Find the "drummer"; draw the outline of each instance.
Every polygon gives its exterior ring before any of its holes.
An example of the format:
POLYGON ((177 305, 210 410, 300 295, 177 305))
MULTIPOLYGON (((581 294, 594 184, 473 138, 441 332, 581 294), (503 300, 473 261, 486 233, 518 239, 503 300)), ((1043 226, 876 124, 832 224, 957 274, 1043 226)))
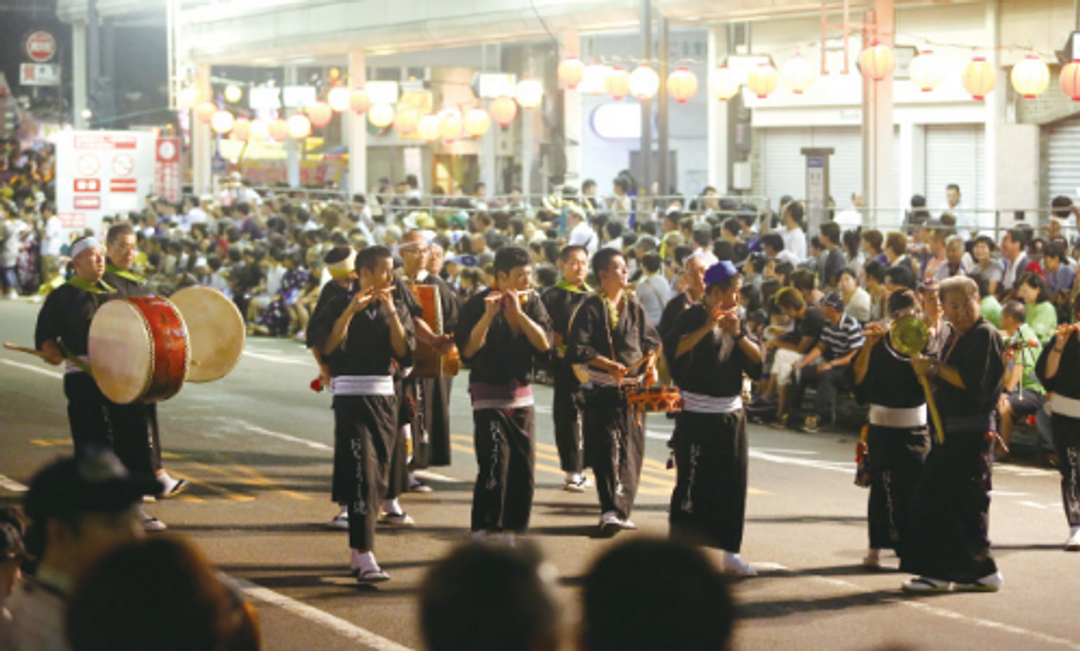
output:
MULTIPOLYGON (((116 289, 119 297, 135 297, 152 295, 147 279, 132 270, 137 251, 136 235, 131 225, 123 223, 111 226, 106 237, 106 264, 104 281, 116 289)), ((148 447, 151 465, 159 482, 163 485, 162 497, 171 497, 179 494, 189 486, 188 479, 175 479, 163 468, 156 403, 135 402, 127 405, 117 405, 110 412, 110 419, 124 429, 148 431, 148 447)))
MULTIPOLYGON (((43 353, 43 359, 53 365, 65 364, 64 391, 68 401, 68 418, 76 455, 101 447, 112 448, 133 477, 149 477, 155 474, 150 460, 145 423, 142 428, 133 428, 130 420, 115 420, 109 415, 119 406, 105 397, 89 372, 88 357, 89 336, 91 321, 101 305, 119 295, 115 287, 104 280, 105 266, 105 249, 95 237, 83 237, 71 244, 70 255, 75 274, 68 282, 49 293, 38 316, 35 333, 35 348, 43 353)), ((166 528, 163 522, 140 512, 143 528, 148 531, 158 531, 166 528)))

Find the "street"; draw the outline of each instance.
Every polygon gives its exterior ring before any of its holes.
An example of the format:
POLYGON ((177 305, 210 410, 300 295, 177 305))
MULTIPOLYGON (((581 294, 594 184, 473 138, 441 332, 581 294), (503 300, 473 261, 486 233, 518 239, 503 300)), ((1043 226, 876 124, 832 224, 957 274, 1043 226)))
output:
MULTIPOLYGON (((472 424, 464 374, 455 381, 452 410, 454 465, 424 475, 435 492, 407 495, 402 502, 418 526, 402 530, 381 529, 375 553, 393 580, 376 588, 359 587, 349 575, 346 533, 324 528, 337 507, 329 502, 332 419, 329 394, 309 390, 316 368, 304 346, 290 340, 250 339, 239 367, 221 382, 185 386, 178 396, 158 406, 166 464, 172 475, 191 478, 195 485, 179 498, 147 505, 147 511, 168 523, 170 532, 192 538, 222 570, 241 583, 260 609, 267 650, 422 649, 415 604, 419 582, 428 568, 452 546, 467 540, 474 463, 471 440, 472 424)), ((895 557, 885 556, 886 571, 869 572, 859 566, 866 547, 866 491, 853 485, 855 436, 847 433, 806 434, 751 425, 750 489, 743 556, 761 575, 733 584, 739 612, 734 649, 1080 649, 1079 595, 1080 555, 1060 551, 1067 534, 1056 471, 1002 463, 995 470, 991 525, 994 552, 1007 582, 999 594, 901 595, 895 557)), ((0 350, 0 503, 15 502, 36 468, 71 448, 59 370, 27 355, 0 350)), ((599 518, 595 492, 565 493, 552 434, 549 388, 538 386, 536 493, 529 539, 557 567, 569 636, 578 617, 578 583, 593 560, 615 542, 589 537, 599 518)), ((651 414, 642 488, 633 518, 641 529, 616 538, 667 534, 667 508, 675 472, 665 468, 670 420, 651 414)), ((0 339, 31 346, 38 306, 22 300, 0 303, 0 339)))

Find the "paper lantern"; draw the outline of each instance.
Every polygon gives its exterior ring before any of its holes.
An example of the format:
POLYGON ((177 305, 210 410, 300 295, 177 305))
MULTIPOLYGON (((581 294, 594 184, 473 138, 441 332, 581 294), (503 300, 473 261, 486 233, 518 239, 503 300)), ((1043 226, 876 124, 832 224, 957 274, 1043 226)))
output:
POLYGON ((210 124, 217 111, 216 105, 211 102, 203 102, 196 107, 195 112, 197 119, 204 124, 210 124))
POLYGON ((318 102, 306 110, 307 117, 309 118, 311 125, 315 128, 324 128, 330 123, 333 117, 333 110, 330 105, 324 102, 318 102))
POLYGON ((1047 64, 1040 59, 1038 55, 1032 53, 1025 56, 1023 60, 1013 67, 1010 77, 1011 83, 1016 92, 1026 99, 1032 99, 1045 92, 1049 84, 1050 74, 1047 64))
POLYGON ((491 119, 488 113, 479 108, 472 108, 466 115, 464 121, 464 127, 466 132, 473 137, 480 137, 487 133, 491 125, 491 119))
MULTIPOLYGON (((250 132, 248 138, 250 140, 262 141, 269 137, 269 131, 270 123, 264 119, 258 118, 250 122, 250 132)), ((234 134, 236 128, 234 125, 234 134)))
POLYGON ((290 136, 298 141, 306 138, 311 135, 312 128, 311 122, 307 116, 302 114, 295 114, 288 118, 287 123, 287 129, 290 136))
POLYGON ((561 84, 568 89, 575 89, 582 80, 584 76, 585 65, 576 57, 568 57, 559 64, 558 69, 558 77, 561 84))
POLYGON ((211 120, 211 127, 213 131, 219 134, 225 134, 232 130, 235 119, 231 112, 224 110, 216 111, 211 120))
POLYGON ((1059 83, 1064 93, 1075 101, 1080 101, 1080 59, 1075 59, 1071 62, 1063 67, 1059 76, 1059 83))
POLYGON ((370 108, 371 104, 368 94, 364 89, 355 89, 350 93, 349 106, 350 109, 358 114, 363 114, 370 108))
POLYGON ((912 60, 910 67, 910 78, 913 83, 924 92, 929 92, 936 88, 943 78, 944 73, 938 56, 932 50, 924 50, 912 60))
POLYGON ((747 82, 747 88, 759 98, 764 99, 775 90, 778 80, 777 73, 774 67, 769 63, 765 62, 761 62, 750 71, 747 82))
POLYGON ((370 123, 380 129, 385 128, 394 122, 395 115, 393 107, 389 104, 384 104, 380 103, 371 106, 368 112, 368 118, 370 123))
POLYGON ((224 96, 227 102, 232 103, 236 103, 240 101, 243 95, 241 88, 236 83, 229 83, 224 90, 224 96))
POLYGON ((439 129, 441 138, 448 142, 452 142, 460 138, 463 132, 463 123, 461 113, 455 109, 442 112, 440 116, 440 124, 439 129))
POLYGON ((395 115, 393 123, 395 129, 400 136, 409 136, 415 133, 420 119, 416 112, 409 110, 399 110, 395 115))
POLYGON ((417 128, 417 135, 423 140, 427 142, 432 142, 438 139, 440 128, 440 121, 438 116, 433 114, 429 114, 422 117, 419 121, 417 128))
POLYGON ((992 91, 996 85, 996 72, 993 66, 983 57, 974 57, 964 70, 962 77, 962 81, 965 88, 975 100, 983 100, 988 93, 992 91))
POLYGON ((726 66, 720 66, 714 70, 710 76, 710 88, 713 94, 718 100, 727 101, 733 98, 738 92, 740 88, 740 84, 734 72, 726 66))
POLYGON ((270 123, 268 127, 268 135, 275 140, 279 142, 285 141, 289 135, 289 128, 287 122, 283 119, 279 118, 270 123))
POLYGON ((629 85, 631 93, 640 101, 644 101, 653 98, 659 89, 660 80, 658 75, 648 63, 642 63, 629 76, 629 85))
POLYGON ((892 49, 886 45, 874 42, 860 54, 859 61, 863 75, 875 81, 881 81, 895 69, 895 58, 892 49))
POLYGON ((513 121, 517 113, 517 105, 514 101, 507 97, 501 97, 492 101, 489 107, 489 111, 495 122, 503 128, 508 127, 513 121))
POLYGON ((516 99, 519 105, 526 109, 531 109, 536 107, 542 102, 543 96, 543 86, 539 81, 531 78, 524 78, 518 83, 516 91, 516 99))
POLYGON ((610 73, 610 68, 602 63, 594 63, 585 67, 583 79, 580 84, 581 88, 581 92, 594 96, 598 96, 607 92, 605 87, 607 77, 610 73))
POLYGON ((340 113, 344 112, 350 108, 350 90, 344 87, 335 87, 329 91, 327 98, 327 102, 333 111, 340 113))
POLYGON ((199 92, 197 88, 193 86, 187 86, 180 91, 177 97, 177 105, 181 107, 189 109, 193 108, 198 104, 199 96, 199 92))
POLYGON ((699 83, 695 74, 686 67, 679 67, 669 75, 667 83, 668 94, 680 104, 685 104, 695 95, 698 89, 699 83))
POLYGON ((795 54, 782 66, 782 78, 785 86, 795 94, 802 94, 812 85, 815 79, 814 67, 806 58, 799 54, 795 54))
POLYGON ((615 100, 620 100, 626 97, 630 90, 629 83, 629 74, 627 70, 619 66, 614 66, 609 71, 604 82, 604 90, 615 100))
POLYGON ((245 141, 249 139, 251 134, 251 122, 246 118, 242 117, 235 120, 232 128, 231 135, 234 140, 245 141))

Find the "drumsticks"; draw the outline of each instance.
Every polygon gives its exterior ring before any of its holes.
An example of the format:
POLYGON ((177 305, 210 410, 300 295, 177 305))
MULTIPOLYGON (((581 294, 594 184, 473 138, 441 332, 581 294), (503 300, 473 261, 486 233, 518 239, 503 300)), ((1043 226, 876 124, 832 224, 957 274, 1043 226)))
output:
POLYGON ((4 342, 3 347, 6 349, 29 354, 44 359, 45 355, 42 351, 8 342, 4 342))

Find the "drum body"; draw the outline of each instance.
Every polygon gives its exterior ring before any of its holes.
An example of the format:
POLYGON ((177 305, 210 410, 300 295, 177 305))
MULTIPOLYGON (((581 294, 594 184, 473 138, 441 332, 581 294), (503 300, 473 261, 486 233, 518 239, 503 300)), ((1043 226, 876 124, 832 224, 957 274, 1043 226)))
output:
POLYGON ((159 297, 147 296, 109 301, 100 307, 91 322, 88 353, 93 376, 103 394, 114 403, 153 402, 168 399, 180 390, 186 378, 190 361, 187 330, 182 316, 168 300, 159 297))
POLYGON ((245 344, 246 334, 243 318, 235 304, 219 291, 204 287, 189 287, 175 293, 169 298, 182 316, 187 327, 191 352, 191 366, 187 380, 194 383, 208 382, 220 379, 232 371, 239 361, 245 344))
POLYGON ((623 389, 628 403, 631 408, 641 412, 652 413, 669 413, 682 411, 682 400, 679 390, 675 387, 659 385, 646 386, 630 385, 623 389))
MULTIPOLYGON (((413 369, 410 377, 427 378, 456 376, 460 368, 460 358, 456 345, 447 355, 439 355, 434 348, 418 342, 416 346, 413 369)), ((444 327, 442 309, 438 285, 412 284, 410 288, 423 310, 423 320, 427 323, 434 333, 440 335, 444 334, 444 327)))

